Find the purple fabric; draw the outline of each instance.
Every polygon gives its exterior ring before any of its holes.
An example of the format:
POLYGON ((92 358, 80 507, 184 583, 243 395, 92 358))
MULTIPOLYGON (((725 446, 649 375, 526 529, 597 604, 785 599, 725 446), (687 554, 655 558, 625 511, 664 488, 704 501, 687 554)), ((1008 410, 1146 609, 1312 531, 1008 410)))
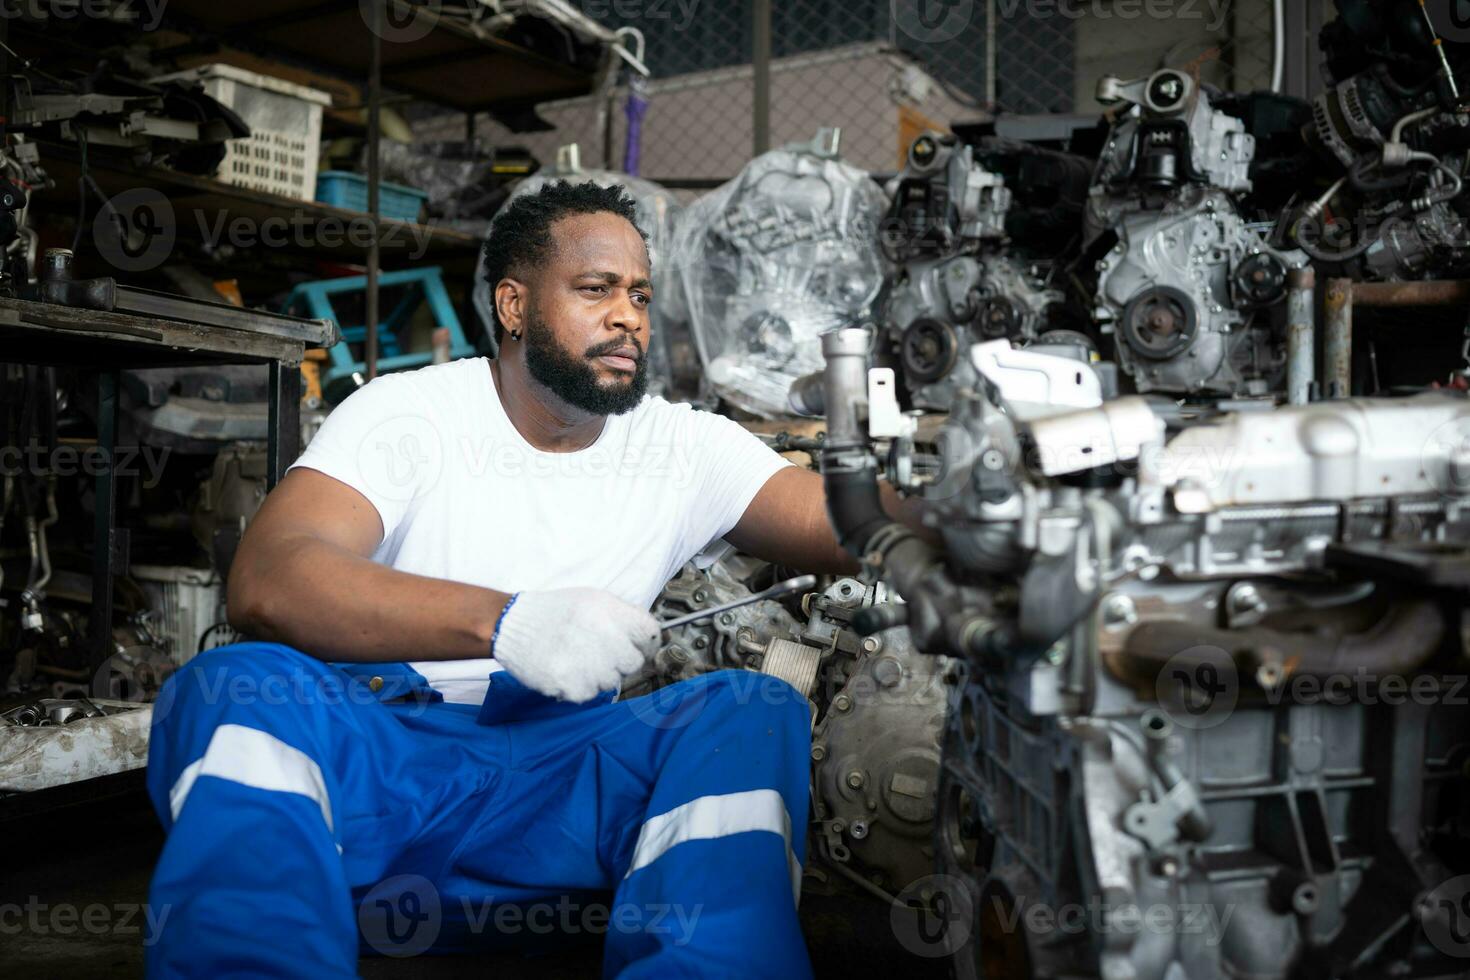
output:
POLYGON ((641 149, 641 125, 650 101, 639 91, 637 86, 633 86, 625 105, 625 111, 627 118, 627 126, 624 163, 623 169, 625 173, 635 176, 639 175, 641 149))

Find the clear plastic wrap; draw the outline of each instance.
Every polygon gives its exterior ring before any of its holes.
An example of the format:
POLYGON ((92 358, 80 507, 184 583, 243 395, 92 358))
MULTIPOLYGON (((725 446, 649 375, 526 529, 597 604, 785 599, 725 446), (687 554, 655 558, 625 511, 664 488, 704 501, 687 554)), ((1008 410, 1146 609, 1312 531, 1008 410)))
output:
MULTIPOLYGON (((603 186, 621 185, 635 201, 638 224, 648 236, 654 288, 654 302, 651 308, 652 339, 649 354, 650 391, 661 393, 668 389, 669 369, 667 338, 674 324, 663 309, 674 309, 676 305, 665 306, 675 286, 667 258, 680 205, 668 190, 653 182, 621 173, 595 169, 559 168, 540 172, 520 182, 505 203, 507 207, 520 196, 534 193, 550 181, 593 182, 603 186)), ((493 335, 491 288, 485 279, 483 253, 480 258, 472 295, 473 305, 488 333, 493 335)))
POLYGON ((764 418, 788 417, 787 392, 793 380, 822 367, 819 335, 831 329, 858 324, 867 317, 884 279, 876 232, 887 202, 881 190, 868 174, 813 146, 788 146, 756 157, 731 181, 686 208, 676 228, 672 251, 682 287, 682 297, 708 382, 715 393, 735 407, 764 418))
MULTIPOLYGON (((407 143, 385 139, 380 141, 379 160, 383 181, 406 185, 429 193, 425 214, 429 220, 471 234, 484 234, 489 226, 490 218, 506 195, 502 178, 494 173, 493 165, 495 153, 492 147, 460 141, 407 143)), ((365 155, 359 173, 367 171, 365 155)))

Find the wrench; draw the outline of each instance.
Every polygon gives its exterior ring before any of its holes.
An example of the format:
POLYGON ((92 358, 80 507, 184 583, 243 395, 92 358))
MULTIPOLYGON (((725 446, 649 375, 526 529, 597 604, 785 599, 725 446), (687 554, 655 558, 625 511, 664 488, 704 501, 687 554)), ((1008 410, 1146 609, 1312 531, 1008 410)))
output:
POLYGON ((759 592, 722 604, 702 609, 661 622, 661 629, 666 632, 670 630, 699 620, 755 602, 780 596, 812 588, 816 583, 817 579, 815 575, 807 574, 783 581, 759 592))

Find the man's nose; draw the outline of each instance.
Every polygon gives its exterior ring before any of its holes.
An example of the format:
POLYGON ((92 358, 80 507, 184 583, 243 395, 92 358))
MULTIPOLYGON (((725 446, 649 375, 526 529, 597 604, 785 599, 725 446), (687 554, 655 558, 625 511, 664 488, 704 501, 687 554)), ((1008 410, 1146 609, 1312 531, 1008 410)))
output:
POLYGON ((612 307, 605 322, 609 327, 622 330, 628 333, 637 334, 646 323, 646 318, 641 310, 634 305, 631 293, 624 291, 619 291, 617 301, 613 303, 612 307))

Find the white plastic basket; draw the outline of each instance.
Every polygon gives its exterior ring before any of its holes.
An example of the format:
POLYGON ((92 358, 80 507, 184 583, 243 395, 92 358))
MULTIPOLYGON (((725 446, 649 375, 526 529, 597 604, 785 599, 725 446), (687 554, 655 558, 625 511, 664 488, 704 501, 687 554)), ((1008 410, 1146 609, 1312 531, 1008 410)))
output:
POLYGON ((186 79, 202 81, 206 93, 239 114, 251 129, 251 137, 227 141, 225 157, 215 178, 222 182, 300 200, 314 200, 320 145, 322 109, 333 101, 328 92, 224 64, 210 64, 156 78, 155 81, 186 79))

